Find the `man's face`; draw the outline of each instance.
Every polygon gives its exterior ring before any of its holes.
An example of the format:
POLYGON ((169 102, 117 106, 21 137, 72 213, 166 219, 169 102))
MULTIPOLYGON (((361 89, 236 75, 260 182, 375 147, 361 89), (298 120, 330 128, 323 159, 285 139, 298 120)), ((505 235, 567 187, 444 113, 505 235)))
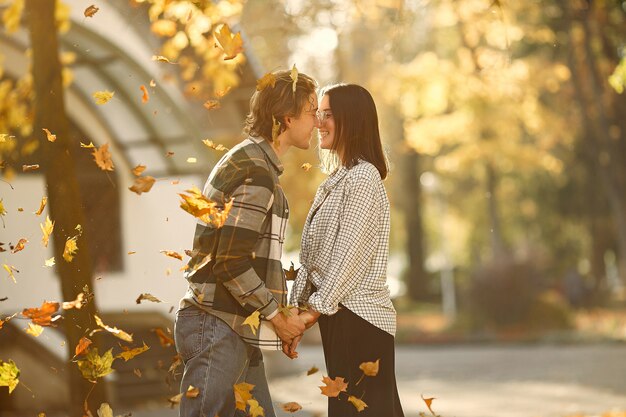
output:
POLYGON ((314 128, 318 127, 318 121, 316 116, 317 106, 317 93, 312 93, 305 104, 301 113, 298 117, 292 117, 291 122, 287 131, 288 134, 285 140, 289 145, 294 146, 300 149, 307 149, 309 148, 314 128))

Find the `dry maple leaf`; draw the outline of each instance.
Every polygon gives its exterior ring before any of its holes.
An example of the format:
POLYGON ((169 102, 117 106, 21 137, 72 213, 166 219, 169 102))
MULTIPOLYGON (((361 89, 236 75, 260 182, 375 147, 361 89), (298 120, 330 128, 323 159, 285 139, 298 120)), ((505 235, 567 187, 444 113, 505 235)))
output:
POLYGON ((85 359, 79 360, 77 362, 78 367, 81 372, 83 377, 88 380, 94 382, 99 378, 109 374, 113 372, 112 364, 115 359, 112 354, 112 349, 110 349, 101 356, 98 355, 98 348, 92 348, 87 351, 85 359))
POLYGON ((161 303, 162 301, 154 296, 148 293, 141 293, 136 300, 136 303, 140 305, 141 301, 146 300, 151 301, 157 303, 161 303))
POLYGON ((290 413, 294 413, 302 409, 302 406, 300 405, 296 402, 290 402, 282 404, 281 408, 285 411, 290 413))
POLYGON ((199 388, 192 386, 194 385, 189 385, 185 393, 185 396, 188 398, 197 398, 200 393, 200 392, 199 388))
POLYGON ((129 342, 133 343, 132 335, 129 334, 122 330, 112 327, 105 325, 100 318, 96 315, 94 315, 95 320, 97 325, 102 328, 109 332, 120 339, 129 342))
POLYGON ((125 362, 146 351, 150 349, 144 342, 142 347, 135 348, 131 349, 124 347, 122 347, 123 351, 115 357, 120 358, 124 358, 125 362))
POLYGON ((255 399, 251 399, 247 401, 249 408, 248 416, 252 417, 264 417, 264 410, 255 399))
POLYGON ((147 88, 144 86, 146 85, 142 85, 141 84, 140 89, 143 93, 142 98, 142 103, 144 104, 148 102, 149 100, 149 94, 147 88))
POLYGON ((379 370, 379 365, 380 359, 378 359, 374 362, 364 362, 359 365, 359 369, 361 369, 364 373, 364 375, 369 376, 375 376, 378 374, 379 370))
POLYGON ((15 253, 22 251, 25 247, 25 244, 28 243, 28 240, 24 238, 21 238, 15 246, 13 250, 10 252, 15 253))
POLYGON ((110 91, 104 90, 102 91, 97 91, 92 94, 93 97, 97 105, 103 105, 107 103, 107 102, 111 100, 115 93, 110 91))
POLYGON ((297 270, 294 269, 294 265, 292 261, 291 264, 291 265, 289 270, 283 269, 284 272, 286 277, 286 280, 295 280, 297 276, 297 273, 299 269, 297 270))
POLYGON ((298 78, 298 71, 295 64, 294 64, 292 68, 290 73, 290 77, 292 80, 292 90, 295 95, 296 89, 298 78))
POLYGON ((70 262, 72 262, 75 255, 78 250, 77 243, 77 237, 79 236, 75 236, 67 239, 65 245, 63 255, 64 260, 69 263, 70 262))
POLYGON ((53 231, 54 227, 54 224, 47 215, 46 220, 43 224, 39 224, 42 231, 43 236, 42 237, 42 243, 44 247, 48 247, 49 239, 53 231))
POLYGON ((50 142, 55 142, 57 138, 56 139, 56 135, 52 134, 48 129, 44 128, 42 130, 46 133, 47 139, 50 142))
POLYGON ((84 12, 84 16, 87 17, 93 17, 99 10, 99 8, 94 5, 91 5, 85 9, 84 12))
POLYGON ((422 395, 420 395, 422 399, 425 403, 430 412, 434 415, 432 416, 437 416, 435 412, 432 410, 431 406, 434 399, 436 399, 435 397, 429 398, 424 398, 424 396, 422 395))
POLYGON ((236 403, 236 409, 243 411, 245 411, 247 402, 253 398, 252 394, 250 392, 254 387, 255 385, 243 382, 233 386, 236 403))
POLYGON ((357 410, 359 412, 364 411, 364 409, 368 406, 365 402, 358 398, 353 396, 348 396, 348 401, 352 403, 357 410))
POLYGON ((43 331, 44 330, 42 326, 28 322, 28 327, 29 328, 25 329, 26 333, 27 333, 35 337, 36 337, 40 336, 43 331))
POLYGON ((250 326, 250 328, 254 335, 256 335, 256 332, 260 324, 260 315, 259 311, 255 311, 245 319, 242 325, 246 325, 250 326))
POLYGON ((274 74, 272 73, 266 73, 264 76, 257 80, 256 85, 256 89, 257 91, 261 91, 268 87, 274 87, 276 82, 276 78, 274 74))
POLYGON ((4 362, 0 359, 0 386, 7 386, 10 395, 19 382, 20 371, 12 360, 10 358, 8 362, 4 362))
POLYGON ((229 149, 221 144, 217 144, 210 140, 206 139, 205 139, 201 141, 208 147, 212 149, 214 149, 218 151, 226 151, 229 149))
POLYGON ((31 319, 33 323, 43 326, 51 326, 53 321, 52 316, 59 308, 59 303, 55 302, 50 302, 44 301, 40 308, 32 308, 24 309, 21 314, 26 317, 31 319))
POLYGON ((240 33, 238 32, 233 35, 228 24, 219 24, 214 31, 214 36, 217 42, 217 46, 224 52, 224 60, 234 59, 239 53, 243 51, 243 41, 240 33))
POLYGON ((37 164, 32 164, 34 165, 22 165, 22 168, 23 172, 26 172, 38 170, 41 167, 37 164))
POLYGON ((83 353, 92 343, 90 339, 86 337, 82 337, 79 341, 75 349, 75 356, 77 356, 83 353))
POLYGON ((37 216, 41 215, 43 211, 46 206, 48 198, 45 195, 41 200, 39 209, 35 212, 33 213, 37 215, 37 216))
POLYGON ((128 189, 134 192, 139 195, 145 192, 149 192, 154 184, 156 180, 153 176, 147 176, 135 178, 134 184, 128 189))
POLYGON ((114 167, 111 157, 111 154, 108 149, 109 144, 106 143, 99 148, 93 150, 92 154, 97 165, 101 170, 109 171, 113 171, 114 167))
POLYGON ((132 173, 136 176, 139 176, 145 171, 146 167, 146 166, 140 164, 136 166, 136 167, 132 169, 132 173))
POLYGON ((344 382, 344 377, 337 377, 333 379, 326 376, 322 377, 322 382, 327 385, 323 386, 319 386, 322 394, 331 397, 337 397, 342 392, 346 392, 349 383, 344 382))
POLYGON ((203 107, 204 107, 208 110, 218 109, 221 108, 221 105, 219 101, 218 100, 214 100, 210 99, 203 103, 203 107))
POLYGON ((312 167, 313 166, 309 163, 306 163, 302 164, 301 168, 306 172, 308 172, 312 167))
POLYGON ((159 339, 159 341, 162 347, 166 347, 173 346, 174 344, 174 340, 169 336, 160 328, 153 329, 154 333, 155 332, 159 339))
POLYGON ((182 261, 183 260, 182 255, 175 251, 163 250, 161 250, 160 253, 164 253, 165 255, 182 261))
POLYGON ((309 376, 318 372, 320 370, 315 366, 311 367, 307 372, 307 376, 309 376))
POLYGON ((83 292, 82 292, 77 295, 77 296, 75 300, 67 302, 63 302, 61 306, 63 310, 66 310, 74 308, 79 310, 80 309, 87 303, 85 300, 85 296, 83 292))

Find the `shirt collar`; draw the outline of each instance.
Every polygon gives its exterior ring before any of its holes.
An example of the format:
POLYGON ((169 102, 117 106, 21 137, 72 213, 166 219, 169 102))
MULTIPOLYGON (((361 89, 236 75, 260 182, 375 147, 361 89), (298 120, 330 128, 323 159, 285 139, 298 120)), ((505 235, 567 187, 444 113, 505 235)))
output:
POLYGON ((259 145, 264 152, 265 153, 277 172, 278 176, 282 174, 284 170, 284 167, 272 145, 272 143, 262 138, 258 137, 254 137, 250 136, 250 140, 259 145))
POLYGON ((328 177, 323 186, 324 190, 327 192, 333 188, 344 178, 348 171, 348 170, 345 166, 341 166, 328 177))

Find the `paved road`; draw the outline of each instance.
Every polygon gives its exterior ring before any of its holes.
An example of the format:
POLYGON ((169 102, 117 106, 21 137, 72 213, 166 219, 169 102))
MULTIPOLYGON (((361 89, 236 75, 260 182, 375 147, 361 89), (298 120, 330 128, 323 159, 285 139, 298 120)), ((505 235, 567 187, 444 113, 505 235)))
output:
MULTIPOLYGON (((447 347, 397 347, 396 370, 403 406, 407 417, 417 417, 420 411, 427 411, 419 395, 438 398, 433 402, 433 409, 443 417, 562 417, 580 414, 595 416, 610 410, 626 410, 626 344, 607 344, 603 345, 528 345, 507 346, 469 345, 447 347)), ((305 408, 294 416, 326 416, 326 400, 319 393, 318 387, 324 368, 321 346, 300 346, 300 359, 293 361, 276 356, 267 357, 271 388, 275 402, 297 401, 305 408), (316 375, 306 376, 306 370, 314 365, 321 369, 316 375)), ((284 417, 290 414, 280 413, 284 417)))

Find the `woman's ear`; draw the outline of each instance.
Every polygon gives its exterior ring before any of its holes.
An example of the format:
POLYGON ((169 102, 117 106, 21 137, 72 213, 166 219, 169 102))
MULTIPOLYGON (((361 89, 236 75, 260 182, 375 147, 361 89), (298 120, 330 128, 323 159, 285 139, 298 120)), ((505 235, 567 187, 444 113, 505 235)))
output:
POLYGON ((285 128, 289 128, 291 124, 292 120, 293 119, 289 116, 285 116, 284 118, 284 122, 283 124, 285 128))

